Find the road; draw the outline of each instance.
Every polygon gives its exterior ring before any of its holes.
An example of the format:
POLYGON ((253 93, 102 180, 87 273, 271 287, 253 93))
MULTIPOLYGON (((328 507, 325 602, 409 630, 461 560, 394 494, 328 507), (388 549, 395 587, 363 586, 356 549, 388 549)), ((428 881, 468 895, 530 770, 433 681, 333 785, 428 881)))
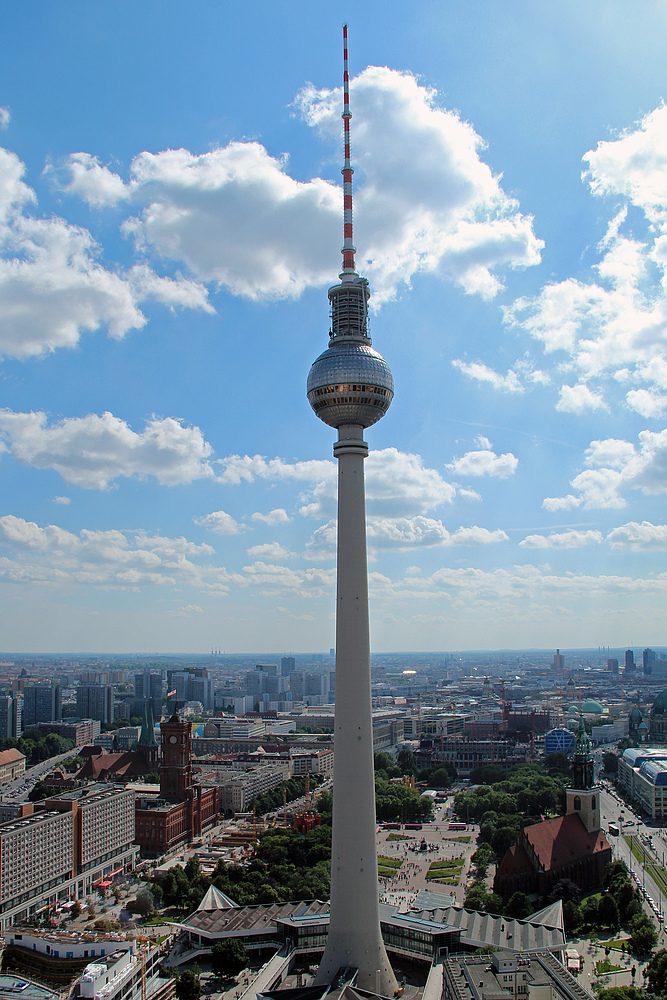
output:
POLYGON ((21 777, 3 785, 0 796, 0 801, 18 803, 26 800, 31 789, 36 782, 46 774, 51 772, 60 763, 76 755, 76 747, 65 753, 49 758, 34 765, 27 769, 21 777))
POLYGON ((642 846, 657 863, 663 866, 667 850, 667 831, 646 824, 633 810, 610 789, 602 788, 600 800, 602 826, 605 831, 612 846, 615 859, 623 860, 635 877, 634 881, 642 893, 644 909, 653 919, 657 920, 661 930, 660 939, 664 940, 665 931, 664 918, 667 914, 667 897, 636 857, 632 856, 629 844, 625 841, 625 836, 637 837, 642 846), (613 836, 608 833, 610 822, 617 824, 619 829, 619 836, 613 836))

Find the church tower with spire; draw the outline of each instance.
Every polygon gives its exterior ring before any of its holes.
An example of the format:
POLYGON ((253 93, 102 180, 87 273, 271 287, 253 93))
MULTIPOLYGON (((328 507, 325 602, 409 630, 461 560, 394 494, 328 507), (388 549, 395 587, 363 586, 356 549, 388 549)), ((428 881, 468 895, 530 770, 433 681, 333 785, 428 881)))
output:
POLYGON ((149 697, 144 697, 144 716, 140 735, 138 740, 137 747, 145 759, 148 766, 152 769, 157 767, 159 763, 159 748, 154 733, 154 720, 152 706, 152 699, 149 697))
POLYGON ((577 813, 589 833, 600 829, 600 789, 595 785, 594 762, 591 740, 586 731, 582 714, 575 740, 575 745, 571 760, 571 786, 566 790, 567 800, 567 814, 577 813))

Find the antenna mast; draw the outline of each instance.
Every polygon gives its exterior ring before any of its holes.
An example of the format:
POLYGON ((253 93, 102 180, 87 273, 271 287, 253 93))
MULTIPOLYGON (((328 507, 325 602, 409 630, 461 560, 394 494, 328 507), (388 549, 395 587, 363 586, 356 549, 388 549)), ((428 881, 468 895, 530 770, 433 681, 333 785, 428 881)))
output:
POLYGON ((343 260, 343 267, 340 277, 343 282, 350 281, 357 277, 355 262, 355 248, 353 242, 352 177, 354 172, 351 164, 350 141, 350 121, 351 117, 349 95, 348 43, 347 22, 343 26, 343 41, 344 73, 343 77, 344 105, 342 116, 344 127, 344 165, 342 169, 343 181, 344 209, 344 242, 342 250, 343 260))

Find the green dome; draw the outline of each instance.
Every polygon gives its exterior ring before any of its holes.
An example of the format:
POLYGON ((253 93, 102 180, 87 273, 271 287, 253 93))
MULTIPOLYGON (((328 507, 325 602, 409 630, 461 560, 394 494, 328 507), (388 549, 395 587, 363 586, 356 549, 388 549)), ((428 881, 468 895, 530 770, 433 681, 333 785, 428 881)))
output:
POLYGON ((592 699, 587 699, 582 703, 580 708, 577 704, 571 704, 567 710, 567 714, 576 715, 578 725, 578 717, 580 712, 587 714, 603 714, 603 706, 598 702, 592 699))
POLYGON ((639 708, 635 706, 632 709, 629 714, 629 721, 637 726, 643 720, 643 716, 639 708))
POLYGON ((651 715, 660 715, 667 714, 667 690, 662 692, 656 697, 651 710, 651 715))

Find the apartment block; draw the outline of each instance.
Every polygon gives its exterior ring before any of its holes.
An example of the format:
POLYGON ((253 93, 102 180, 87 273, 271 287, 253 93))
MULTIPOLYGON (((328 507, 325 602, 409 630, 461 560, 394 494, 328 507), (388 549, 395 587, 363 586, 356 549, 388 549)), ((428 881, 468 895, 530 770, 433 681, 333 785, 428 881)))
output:
POLYGON ((66 792, 45 801, 43 811, 14 819, 0 826, 0 927, 5 928, 26 919, 47 904, 88 895, 100 879, 134 868, 138 851, 134 843, 134 796, 131 791, 117 786, 97 785, 66 792))

